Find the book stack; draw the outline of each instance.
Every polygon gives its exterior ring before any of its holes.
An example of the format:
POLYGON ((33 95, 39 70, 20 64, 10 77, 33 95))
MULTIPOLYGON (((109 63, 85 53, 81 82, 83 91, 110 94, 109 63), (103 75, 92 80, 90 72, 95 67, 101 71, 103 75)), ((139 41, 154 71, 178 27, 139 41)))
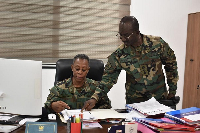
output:
MULTIPOLYGON (((185 125, 181 124, 178 124, 171 120, 167 118, 156 119, 150 118, 132 118, 139 124, 141 124, 147 127, 153 131, 154 132, 164 133, 167 132, 195 132, 195 128, 192 126, 185 125)), ((142 129, 144 129, 143 127, 142 129)))
POLYGON ((157 101, 156 100, 153 96, 152 98, 144 102, 130 104, 126 104, 126 108, 129 112, 133 110, 134 110, 146 116, 158 115, 159 114, 164 114, 166 112, 173 111, 175 110, 171 108, 162 104, 157 101))
POLYGON ((176 122, 176 123, 183 124, 195 127, 196 130, 199 130, 200 128, 200 108, 195 107, 191 107, 189 108, 182 109, 180 110, 176 110, 168 112, 165 113, 165 117, 170 119, 176 122))

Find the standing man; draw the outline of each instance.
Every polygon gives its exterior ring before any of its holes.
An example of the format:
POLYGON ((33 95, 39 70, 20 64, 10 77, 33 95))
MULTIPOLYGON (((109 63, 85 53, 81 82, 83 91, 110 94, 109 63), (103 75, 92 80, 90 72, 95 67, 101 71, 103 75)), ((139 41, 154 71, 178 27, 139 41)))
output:
MULTIPOLYGON (((126 71, 126 82, 125 86, 126 90, 126 104, 136 103, 145 101, 153 97, 158 100, 169 99, 175 97, 177 86, 178 77, 177 64, 176 58, 174 52, 170 47, 161 37, 141 34, 139 30, 139 24, 136 18, 132 16, 126 16, 121 19, 119 26, 119 33, 117 36, 122 40, 123 44, 119 46, 117 50, 116 50, 108 57, 108 61, 105 67, 104 74, 101 81, 100 86, 102 93, 108 93, 111 88, 117 81, 119 75, 122 69, 126 71), (163 74, 162 64, 165 70, 167 79, 167 83, 169 87, 169 90, 167 90, 164 73, 163 74)), ((98 100, 91 99, 87 101, 82 109, 91 110, 98 100)))

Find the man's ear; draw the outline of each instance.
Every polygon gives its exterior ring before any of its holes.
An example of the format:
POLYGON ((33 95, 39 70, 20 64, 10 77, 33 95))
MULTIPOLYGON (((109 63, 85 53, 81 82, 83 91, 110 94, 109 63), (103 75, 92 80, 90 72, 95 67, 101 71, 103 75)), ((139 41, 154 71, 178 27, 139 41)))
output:
POLYGON ((73 65, 71 65, 71 69, 73 72, 73 65))

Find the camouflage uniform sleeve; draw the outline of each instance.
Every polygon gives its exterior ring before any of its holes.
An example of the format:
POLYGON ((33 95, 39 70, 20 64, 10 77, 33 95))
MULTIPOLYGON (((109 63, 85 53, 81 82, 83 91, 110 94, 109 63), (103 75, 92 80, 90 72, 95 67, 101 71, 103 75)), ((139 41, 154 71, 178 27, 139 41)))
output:
POLYGON ((162 49, 161 54, 161 59, 162 63, 164 66, 167 78, 167 83, 169 87, 169 94, 171 94, 175 95, 176 93, 177 87, 177 83, 179 78, 177 69, 177 64, 176 57, 173 50, 169 47, 168 43, 166 43, 161 37, 161 45, 162 49))
MULTIPOLYGON (((103 109, 110 109, 111 107, 111 102, 108 97, 106 93, 102 92, 101 93, 101 97, 102 98, 98 99, 98 101, 94 108, 103 109)), ((97 86, 99 85, 99 82, 95 81, 94 82, 94 86, 90 86, 96 88, 98 88, 100 90, 97 86)), ((95 98, 94 96, 93 98, 95 98)), ((97 92, 97 89, 96 90, 97 92)))
POLYGON ((93 98, 98 101, 99 101, 99 98, 101 98, 102 94, 101 88, 100 90, 99 87, 96 87, 95 93, 93 94, 91 98, 93 98))
POLYGON ((62 99, 58 96, 60 95, 58 89, 59 91, 59 87, 57 86, 55 86, 50 89, 50 93, 47 98, 47 100, 44 104, 46 109, 48 113, 54 113, 54 112, 51 108, 51 103, 57 101, 61 101, 62 99))
POLYGON ((120 63, 119 62, 119 58, 118 58, 116 53, 115 52, 113 53, 108 57, 108 61, 105 67, 103 76, 99 86, 102 91, 105 91, 102 93, 106 93, 107 94, 112 87, 113 85, 117 83, 117 80, 122 68, 121 67, 120 63))
POLYGON ((108 109, 112 108, 111 103, 111 102, 108 97, 107 94, 103 93, 102 94, 101 99, 99 100, 95 106, 95 108, 102 109, 108 109))

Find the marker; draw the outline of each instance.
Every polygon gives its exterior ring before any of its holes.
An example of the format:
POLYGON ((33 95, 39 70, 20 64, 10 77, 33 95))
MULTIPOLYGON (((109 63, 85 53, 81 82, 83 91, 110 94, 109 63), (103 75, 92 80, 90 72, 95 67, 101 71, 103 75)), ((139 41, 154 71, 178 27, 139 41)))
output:
POLYGON ((80 117, 76 117, 76 121, 75 119, 76 123, 80 123, 80 117))
POLYGON ((73 116, 71 116, 71 123, 74 123, 73 118, 73 116))
POLYGON ((70 119, 72 119, 71 122, 74 123, 76 122, 76 116, 74 114, 73 117, 70 119))
POLYGON ((83 121, 83 113, 81 113, 79 114, 80 120, 82 123, 83 121))
POLYGON ((82 133, 82 129, 83 117, 83 113, 80 113, 79 116, 81 123, 81 133, 82 133))

